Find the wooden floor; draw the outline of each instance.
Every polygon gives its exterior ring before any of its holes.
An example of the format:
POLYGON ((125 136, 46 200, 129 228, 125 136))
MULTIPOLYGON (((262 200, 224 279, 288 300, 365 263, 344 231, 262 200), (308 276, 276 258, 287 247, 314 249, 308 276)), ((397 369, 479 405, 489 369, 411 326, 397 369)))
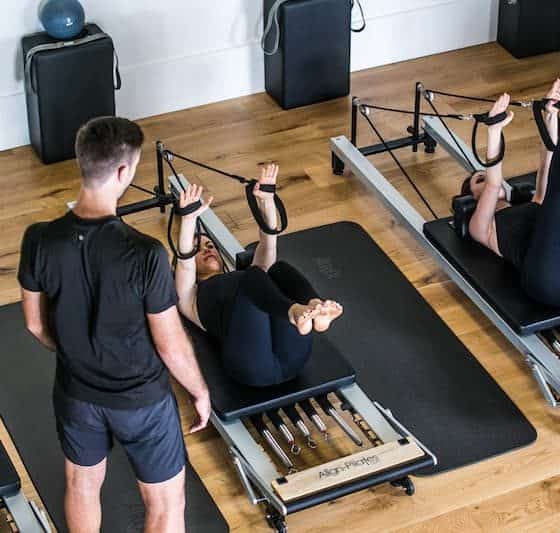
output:
MULTIPOLYGON (((526 449, 435 477, 417 479, 417 496, 408 498, 389 486, 368 490, 289 517, 289 531, 303 532, 380 531, 418 532, 447 531, 560 531, 560 415, 547 407, 520 355, 474 307, 384 209, 366 190, 350 177, 333 177, 330 167, 329 137, 348 133, 350 97, 283 113, 265 93, 142 120, 147 139, 136 182, 151 187, 155 176, 154 140, 162 139, 175 150, 244 175, 256 174, 259 161, 276 160, 281 166, 280 189, 290 215, 290 232, 340 220, 353 220, 363 225, 538 429, 538 441, 526 449)), ((540 98, 558 73, 560 53, 519 61, 512 58, 495 43, 356 73, 352 78, 352 93, 386 105, 411 107, 415 80, 421 80, 429 87, 491 97, 507 90, 516 98, 540 98)), ((42 166, 28 146, 0 153, 0 183, 3 193, 0 200, 0 305, 20 299, 15 275, 23 231, 30 223, 59 216, 66 210, 66 202, 76 198, 79 182, 74 161, 42 166)), ((186 437, 193 464, 234 531, 268 531, 261 510, 250 506, 217 433, 211 428, 198 435, 186 437)), ((401 151, 402 160, 440 215, 448 214, 451 199, 465 173, 441 149, 434 155, 401 151)), ((256 230, 237 185, 196 169, 189 169, 187 175, 205 185, 216 198, 215 210, 243 244, 256 238, 256 230)), ((535 126, 528 111, 518 109, 516 120, 507 130, 508 148, 505 169, 510 176, 536 169, 538 140, 535 126)), ((376 157, 376 164, 420 211, 427 213, 389 157, 376 157)), ((129 222, 141 230, 164 239, 165 218, 154 210, 129 217, 129 222)), ((410 118, 380 113, 375 116, 387 138, 402 136, 410 118)), ((441 99, 438 104, 442 111, 475 112, 483 109, 471 103, 441 99)), ((27 496, 38 498, 11 444, 10 453, 24 479, 27 496)), ((185 423, 192 414, 183 394, 179 394, 185 423)), ((452 124, 466 141, 470 124, 452 124)), ((359 144, 374 141, 362 123, 359 144)), ((131 190, 125 201, 143 199, 142 194, 131 190)), ((5 430, 0 427, 0 438, 7 439, 5 430)))

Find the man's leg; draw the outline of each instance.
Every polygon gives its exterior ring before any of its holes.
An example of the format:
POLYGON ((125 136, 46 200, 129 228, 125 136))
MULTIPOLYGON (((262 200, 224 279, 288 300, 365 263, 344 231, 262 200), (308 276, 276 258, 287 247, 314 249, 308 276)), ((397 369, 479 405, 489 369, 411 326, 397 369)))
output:
POLYGON ((71 533, 99 533, 101 526, 101 511, 100 492, 105 477, 106 467, 106 459, 102 460, 98 465, 84 467, 77 465, 65 458, 65 466, 66 486, 64 503, 66 519, 68 528, 71 533))
POLYGON ((180 533, 185 531, 185 522, 184 518, 185 506, 185 467, 174 477, 166 481, 158 483, 146 483, 138 481, 140 490, 146 509, 145 527, 144 529, 145 533, 180 533))
POLYGON ((174 395, 170 391, 164 399, 155 404, 132 410, 104 410, 114 435, 124 448, 135 472, 141 494, 146 508, 145 532, 169 532, 180 533, 185 531, 185 520, 184 516, 185 504, 185 474, 186 452, 178 408, 174 395))

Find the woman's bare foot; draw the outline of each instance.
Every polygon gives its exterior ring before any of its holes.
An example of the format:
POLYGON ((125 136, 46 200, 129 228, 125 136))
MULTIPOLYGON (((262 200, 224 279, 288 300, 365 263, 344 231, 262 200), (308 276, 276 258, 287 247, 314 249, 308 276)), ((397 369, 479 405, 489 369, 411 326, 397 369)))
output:
POLYGON ((289 321, 296 327, 301 335, 307 335, 313 330, 313 320, 320 312, 320 306, 315 306, 298 304, 296 303, 291 306, 288 312, 289 321))
POLYGON ((317 299, 309 301, 309 305, 316 309, 318 308, 318 313, 313 320, 313 326, 316 332, 323 332, 329 329, 331 322, 343 314, 343 306, 336 302, 331 300, 322 301, 317 299))

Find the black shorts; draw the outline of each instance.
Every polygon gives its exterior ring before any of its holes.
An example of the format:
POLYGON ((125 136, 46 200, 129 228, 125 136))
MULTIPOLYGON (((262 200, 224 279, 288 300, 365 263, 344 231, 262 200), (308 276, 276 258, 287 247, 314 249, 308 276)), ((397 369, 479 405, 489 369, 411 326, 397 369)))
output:
POLYGON ((80 466, 94 466, 107 457, 113 445, 113 439, 117 440, 124 448, 138 480, 147 483, 157 483, 169 480, 180 472, 186 461, 186 450, 176 400, 171 392, 160 402, 141 408, 129 410, 120 410, 108 408, 74 399, 57 391, 53 395, 58 434, 64 454, 69 461, 80 466))

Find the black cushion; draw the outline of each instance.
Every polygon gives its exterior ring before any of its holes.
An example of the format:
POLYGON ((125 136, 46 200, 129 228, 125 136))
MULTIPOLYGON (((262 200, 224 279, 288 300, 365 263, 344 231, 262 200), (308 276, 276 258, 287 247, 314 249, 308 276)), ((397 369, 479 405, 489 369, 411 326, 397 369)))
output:
POLYGON ((446 258, 508 324, 514 330, 521 335, 527 335, 560 325, 560 309, 543 305, 529 298, 520 286, 519 276, 515 268, 504 261, 489 250, 470 239, 460 239, 450 224, 451 217, 429 222, 424 225, 424 232, 427 237, 446 258))
POLYGON ((277 386, 260 388, 241 385, 228 377, 222 367, 218 346, 201 330, 188 322, 186 325, 194 342, 198 360, 210 391, 213 409, 220 418, 227 421, 281 407, 323 393, 329 392, 354 382, 355 376, 353 368, 325 336, 316 335, 313 342, 313 351, 309 361, 301 374, 294 380, 277 386))

